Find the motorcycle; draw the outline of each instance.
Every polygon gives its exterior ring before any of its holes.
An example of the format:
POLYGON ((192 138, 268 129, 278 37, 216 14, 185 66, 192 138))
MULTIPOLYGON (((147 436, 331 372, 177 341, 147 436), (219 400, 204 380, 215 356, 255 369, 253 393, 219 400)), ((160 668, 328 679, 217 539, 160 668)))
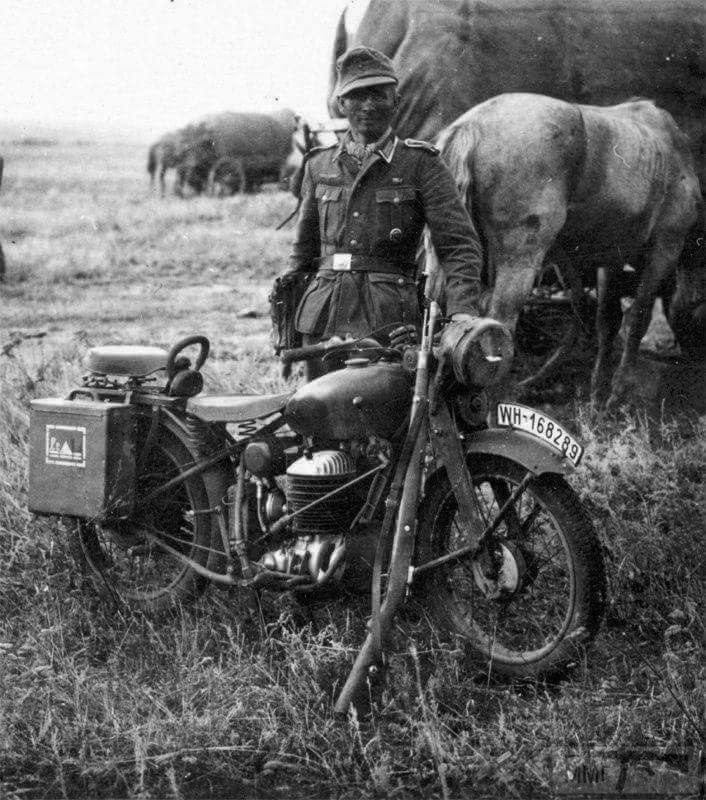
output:
POLYGON ((513 355, 506 328, 491 320, 444 324, 437 303, 428 301, 419 346, 405 349, 383 346, 373 339, 315 344, 281 353, 284 363, 323 357, 340 367, 288 393, 262 395, 205 395, 201 370, 209 354, 209 340, 197 334, 176 343, 169 352, 155 347, 116 346, 92 348, 88 355, 89 374, 66 398, 34 399, 30 417, 29 507, 33 512, 63 518, 72 553, 97 590, 134 609, 155 614, 199 596, 209 582, 259 591, 287 592, 314 598, 332 590, 370 592, 372 612, 367 635, 334 707, 344 713, 366 680, 382 662, 396 612, 409 595, 423 604, 435 626, 464 641, 500 675, 519 678, 553 676, 565 670, 598 632, 606 585, 601 552, 592 523, 565 476, 580 460, 584 448, 566 427, 542 412, 516 403, 498 403, 491 413, 487 389, 505 373, 513 355), (194 364, 183 354, 190 346, 199 348, 194 364))

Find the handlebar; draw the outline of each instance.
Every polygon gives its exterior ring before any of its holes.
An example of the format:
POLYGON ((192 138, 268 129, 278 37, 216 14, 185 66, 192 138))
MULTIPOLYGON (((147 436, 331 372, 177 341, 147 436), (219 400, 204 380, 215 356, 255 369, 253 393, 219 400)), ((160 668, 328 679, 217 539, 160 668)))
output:
POLYGON ((381 345, 375 339, 365 338, 364 339, 339 341, 329 340, 310 345, 280 351, 280 358, 285 365, 298 361, 309 361, 329 355, 340 355, 346 353, 346 351, 355 352, 373 349, 377 352, 396 352, 381 345))

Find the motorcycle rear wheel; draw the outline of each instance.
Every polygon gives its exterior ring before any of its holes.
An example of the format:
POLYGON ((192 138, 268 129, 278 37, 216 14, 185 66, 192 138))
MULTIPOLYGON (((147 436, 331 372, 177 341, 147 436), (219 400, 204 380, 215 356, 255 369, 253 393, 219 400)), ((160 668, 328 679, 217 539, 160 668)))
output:
MULTIPOLYGON (((207 580, 148 538, 145 534, 147 530, 204 567, 208 561, 212 522, 205 483, 200 475, 193 475, 156 499, 148 507, 139 510, 127 520, 111 525, 103 525, 83 519, 72 519, 69 528, 69 544, 73 557, 99 594, 106 595, 118 604, 151 614, 157 614, 192 600, 203 592, 207 580)), ((146 457, 136 481, 136 501, 194 464, 194 459, 187 448, 168 430, 160 428, 159 435, 146 457)))
MULTIPOLYGON (((438 567, 425 577, 421 596, 435 623, 461 639, 483 659, 490 672, 517 679, 557 677, 580 660, 583 649, 596 636, 602 616, 605 591, 604 567, 597 535, 576 494, 561 476, 550 473, 533 478, 495 531, 496 540, 511 552, 519 573, 519 582, 513 594, 494 600, 488 599, 477 584, 470 557, 438 567)), ((429 489, 419 521, 418 564, 463 547, 468 541, 457 517, 457 502, 446 477, 429 489)), ((474 457, 470 467, 481 514, 487 526, 491 522, 527 473, 524 467, 497 456, 474 457)))

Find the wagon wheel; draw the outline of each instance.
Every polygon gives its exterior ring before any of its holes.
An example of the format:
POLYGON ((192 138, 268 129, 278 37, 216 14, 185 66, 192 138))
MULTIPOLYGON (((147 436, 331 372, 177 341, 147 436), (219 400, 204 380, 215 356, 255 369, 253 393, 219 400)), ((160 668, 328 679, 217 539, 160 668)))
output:
POLYGON ((521 376, 517 383, 518 389, 523 390, 537 386, 556 370, 572 351, 581 332, 586 329, 586 298, 580 275, 567 259, 555 258, 544 263, 535 283, 531 296, 520 312, 516 329, 516 359, 521 376))

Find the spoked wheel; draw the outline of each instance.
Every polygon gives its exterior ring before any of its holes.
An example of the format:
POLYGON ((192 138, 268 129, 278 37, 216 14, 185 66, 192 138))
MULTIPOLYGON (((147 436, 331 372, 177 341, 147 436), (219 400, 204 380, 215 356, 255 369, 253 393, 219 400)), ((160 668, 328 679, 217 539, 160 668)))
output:
MULTIPOLYGON (((605 588, 604 569, 597 536, 575 493, 559 475, 546 474, 533 478, 512 504, 495 532, 499 551, 492 565, 487 557, 473 560, 468 556, 431 570, 423 582, 423 598, 436 623, 465 640, 496 673, 519 678, 556 676, 579 657, 579 648, 594 638, 601 620, 605 588)), ((417 564, 465 547, 469 540, 458 519, 457 502, 447 480, 440 480, 428 493, 420 519, 420 547, 417 564)), ((471 470, 481 514, 486 525, 491 524, 528 472, 519 465, 498 456, 475 457, 471 470)))
POLYGON ((555 371, 571 352, 580 334, 585 329, 584 293, 580 275, 567 259, 557 259, 545 263, 535 283, 531 296, 520 312, 515 335, 517 353, 516 362, 518 371, 517 386, 521 391, 538 385, 555 371))
MULTIPOLYGON (((146 612, 155 614, 192 599, 203 591, 206 581, 172 554, 161 548, 155 538, 204 566, 208 560, 212 521, 205 484, 200 476, 194 476, 173 487, 128 519, 107 525, 83 520, 74 520, 70 532, 70 542, 73 555, 99 592, 108 595, 115 601, 146 612)), ((186 448, 167 430, 160 428, 158 436, 145 457, 136 480, 136 502, 193 464, 193 459, 186 448)))

